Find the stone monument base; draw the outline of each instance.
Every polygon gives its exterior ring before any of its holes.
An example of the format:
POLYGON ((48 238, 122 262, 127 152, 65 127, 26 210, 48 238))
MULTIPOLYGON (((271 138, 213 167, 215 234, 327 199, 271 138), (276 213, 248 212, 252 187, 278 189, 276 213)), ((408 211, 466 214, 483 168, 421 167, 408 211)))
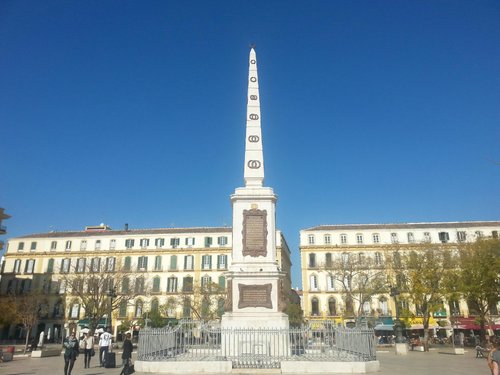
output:
POLYGON ((221 328, 238 329, 261 329, 265 328, 278 329, 289 329, 289 322, 288 317, 286 314, 279 312, 269 312, 265 314, 257 314, 250 312, 227 312, 223 314, 221 321, 221 328))
POLYGON ((197 361, 176 361, 168 362, 160 361, 156 362, 152 361, 135 361, 135 371, 147 373, 156 373, 176 375, 192 374, 196 375, 201 374, 207 375, 212 374, 256 373, 261 374, 267 373, 289 375, 312 374, 353 373, 360 374, 378 372, 380 369, 379 361, 359 362, 326 362, 316 361, 312 362, 306 361, 281 361, 281 369, 258 369, 257 373, 249 369, 232 369, 232 361, 209 361, 205 362, 197 361))

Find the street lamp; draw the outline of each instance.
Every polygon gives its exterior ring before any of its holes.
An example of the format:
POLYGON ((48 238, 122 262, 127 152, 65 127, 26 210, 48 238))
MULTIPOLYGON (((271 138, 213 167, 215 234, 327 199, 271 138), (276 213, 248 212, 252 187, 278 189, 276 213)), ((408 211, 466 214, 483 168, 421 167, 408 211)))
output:
POLYGON ((452 345, 454 352, 455 350, 455 326, 458 326, 458 321, 459 311, 455 308, 452 313, 452 318, 451 322, 452 328, 452 345))
MULTIPOLYGON (((110 300, 109 307, 109 327, 111 331, 112 329, 112 321, 113 299, 117 297, 116 288, 110 288, 108 292, 107 291, 107 296, 108 296, 110 300)), ((108 328, 107 326, 106 328, 108 328)))
POLYGON ((396 338, 396 343, 404 343, 404 341, 402 333, 403 329, 401 320, 399 318, 400 314, 399 313, 399 307, 397 299, 397 297, 400 293, 398 289, 397 288, 390 285, 389 284, 390 290, 390 296, 394 298, 395 305, 396 311, 396 319, 394 322, 394 330, 396 338))

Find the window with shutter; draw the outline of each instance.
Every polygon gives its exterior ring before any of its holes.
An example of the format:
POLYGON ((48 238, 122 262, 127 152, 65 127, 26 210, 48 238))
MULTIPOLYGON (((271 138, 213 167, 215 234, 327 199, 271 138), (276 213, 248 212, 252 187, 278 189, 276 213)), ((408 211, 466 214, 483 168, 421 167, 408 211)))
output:
POLYGON ((217 268, 220 269, 226 269, 227 267, 227 255, 218 255, 217 260, 218 261, 217 268))
POLYGON ((202 277, 201 282, 202 289, 206 289, 210 287, 211 281, 211 277, 207 275, 206 275, 202 277))
POLYGON ((315 268, 316 266, 316 254, 312 253, 310 253, 309 256, 309 268, 315 268))
POLYGON ((148 257, 144 256, 142 256, 138 258, 138 270, 141 271, 146 271, 147 269, 148 257))
POLYGON ((115 269, 115 258, 113 257, 108 257, 106 260, 106 270, 109 272, 113 272, 115 269))
POLYGON ((440 242, 445 243, 447 243, 449 240, 449 233, 447 232, 439 232, 438 234, 440 242))
POLYGON ((175 277, 169 277, 167 281, 167 293, 176 293, 177 291, 177 278, 175 277))
POLYGON ((161 271, 162 269, 162 257, 160 256, 156 256, 155 259, 155 271, 161 271))
POLYGON ((172 255, 170 258, 170 265, 169 269, 172 270, 177 270, 177 257, 176 255, 172 255))
POLYGON ((313 275, 311 275, 310 278, 310 285, 311 291, 317 291, 318 289, 317 280, 317 276, 313 275))
POLYGON ((29 259, 31 260, 27 260, 25 268, 25 273, 30 274, 32 274, 34 270, 35 260, 29 259))
POLYGON ((183 278, 183 289, 182 287, 183 292, 192 292, 193 290, 193 278, 188 276, 183 278))
POLYGON ((130 282, 128 278, 129 277, 126 277, 122 279, 122 287, 121 289, 124 294, 128 293, 130 289, 130 282))
POLYGON ((331 253, 327 253, 325 256, 325 264, 326 268, 332 268, 333 264, 332 259, 332 255, 331 253))
POLYGON ((157 293, 160 292, 160 277, 155 277, 153 280, 153 293, 157 293))
POLYGON ((123 301, 120 303, 119 312, 119 316, 123 318, 124 317, 126 317, 127 309, 127 301, 123 301))
POLYGON ((49 259, 48 262, 47 269, 47 273, 53 273, 54 263, 54 259, 49 259))
POLYGON ((85 272, 85 264, 86 258, 78 258, 77 261, 76 272, 81 273, 85 272))
POLYGON ((335 280, 333 276, 329 275, 327 278, 327 282, 328 290, 332 291, 335 290, 335 280))
POLYGON ((14 267, 13 272, 16 273, 20 273, 21 261, 20 259, 16 259, 14 263, 14 267))
POLYGON ((126 271, 130 271, 131 267, 131 258, 132 257, 128 256, 126 258, 125 256, 123 270, 126 271))
POLYGON ((187 270, 193 270, 193 257, 192 255, 188 255, 184 257, 184 269, 187 270))
POLYGON ((70 268, 71 260, 67 258, 66 258, 62 260, 61 267, 61 273, 68 273, 70 268))
POLYGON ((204 242, 205 243, 205 247, 210 247, 212 244, 212 237, 205 237, 204 242))
POLYGON ((222 236, 218 237, 218 244, 219 246, 223 246, 227 245, 227 237, 225 236, 222 236))
POLYGON ((92 272, 100 272, 100 258, 92 258, 91 267, 92 272))
POLYGON ((211 269, 211 262, 212 258, 211 255, 203 255, 202 258, 202 269, 207 270, 211 269))
POLYGON ((223 276, 219 276, 218 281, 219 288, 224 289, 225 289, 225 285, 226 285, 225 281, 225 277, 223 276))

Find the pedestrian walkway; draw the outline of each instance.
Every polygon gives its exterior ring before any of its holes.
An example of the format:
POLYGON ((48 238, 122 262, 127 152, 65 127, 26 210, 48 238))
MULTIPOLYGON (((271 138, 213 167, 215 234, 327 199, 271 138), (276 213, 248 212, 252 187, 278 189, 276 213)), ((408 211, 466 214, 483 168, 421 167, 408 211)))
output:
MULTIPOLYGON (((392 347, 376 353, 380 364, 380 371, 375 375, 482 375, 491 375, 485 359, 475 359, 476 354, 473 348, 467 349, 465 355, 454 355, 445 353, 448 349, 434 349, 427 353, 419 352, 410 352, 405 356, 396 356, 392 347)), ((63 374, 64 361, 62 357, 31 358, 28 356, 16 355, 13 362, 0 363, 0 375, 20 375, 24 374, 35 375, 44 375, 63 374)), ((121 368, 108 369, 99 367, 97 356, 92 358, 91 367, 86 370, 83 366, 83 355, 80 355, 75 364, 72 375, 119 375, 121 368)), ((116 350, 117 364, 121 364, 121 350, 116 350)), ((257 375, 259 372, 252 371, 252 375, 257 375)), ((144 373, 136 372, 137 375, 145 375, 144 373)), ((135 352, 133 357, 135 361, 135 352)))

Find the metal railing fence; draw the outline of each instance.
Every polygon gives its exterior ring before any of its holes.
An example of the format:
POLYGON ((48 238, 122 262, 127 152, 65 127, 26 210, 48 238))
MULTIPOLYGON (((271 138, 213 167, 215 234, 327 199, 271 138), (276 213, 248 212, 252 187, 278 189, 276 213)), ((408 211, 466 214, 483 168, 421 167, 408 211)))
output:
POLYGON ((197 321, 181 321, 178 326, 155 329, 142 329, 139 335, 138 352, 138 359, 142 361, 206 361, 229 360, 233 361, 233 367, 280 368, 280 361, 344 361, 360 362, 376 360, 376 341, 373 329, 336 327, 327 323, 323 324, 306 325, 300 328, 278 329, 223 329, 217 324, 213 324, 197 321))

